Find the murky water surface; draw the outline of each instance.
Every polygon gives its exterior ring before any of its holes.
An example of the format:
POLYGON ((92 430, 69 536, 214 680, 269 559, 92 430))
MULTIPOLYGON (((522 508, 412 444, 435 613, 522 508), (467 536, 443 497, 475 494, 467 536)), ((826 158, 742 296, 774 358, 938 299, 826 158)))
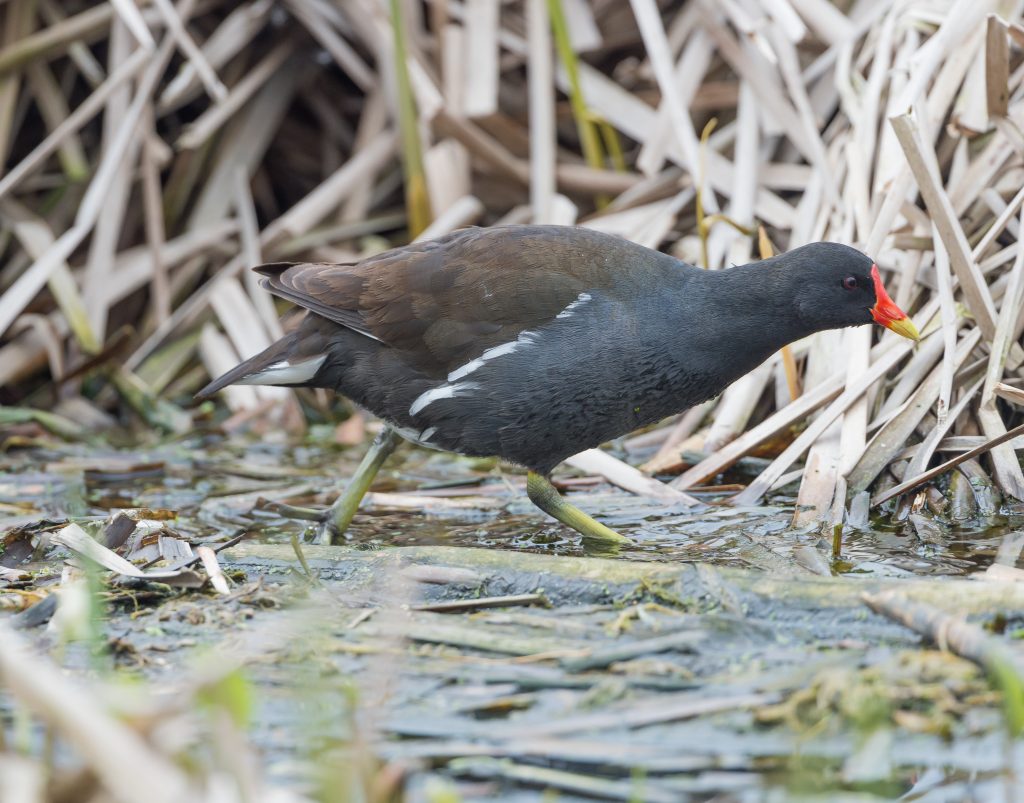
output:
MULTIPOLYGON (((114 660, 119 670, 173 687, 185 663, 227 639, 261 643, 249 673, 260 694, 251 733, 272 778, 285 785, 308 785, 312 766, 345 759, 353 733, 380 732, 374 755, 419 769, 408 799, 429 801, 429 779, 456 780, 461 800, 541 801, 546 787, 560 789, 558 800, 836 800, 840 799, 987 800, 1005 788, 1006 768, 1024 757, 1006 745, 998 702, 975 665, 929 649, 908 629, 865 615, 856 587, 841 601, 745 586, 740 577, 801 578, 813 585, 814 573, 857 579, 958 577, 986 570, 1007 532, 1024 528, 1024 511, 1007 507, 957 520, 925 511, 914 521, 879 512, 868 529, 845 529, 837 556, 829 534, 791 528, 797 486, 783 487, 757 507, 732 507, 724 494, 696 492, 705 506, 690 510, 635 496, 566 468, 555 475, 572 501, 634 541, 613 551, 593 546, 536 510, 525 497, 525 475, 510 467, 403 446, 383 470, 345 540, 370 562, 393 547, 446 546, 520 553, 471 594, 451 582, 396 592, 391 575, 377 577, 343 562, 310 591, 290 550, 296 536, 319 570, 332 565, 314 523, 282 514, 277 505, 323 507, 350 474, 362 453, 310 439, 304 444, 208 436, 135 448, 48 444, 8 452, 0 470, 0 563, 34 571, 42 582, 56 582, 65 552, 32 550, 33 537, 69 518, 95 530, 117 510, 144 508, 167 521, 167 533, 195 545, 241 538, 242 553, 224 553, 225 566, 250 584, 229 601, 194 591, 112 606, 108 628, 126 651, 114 660), (570 575, 585 560, 530 580, 529 555, 617 558, 657 566, 711 565, 725 570, 723 581, 699 575, 720 597, 719 603, 692 603, 689 589, 616 581, 581 583, 570 575), (528 591, 541 586, 555 606, 440 613, 420 608, 436 600, 528 591), (298 600, 315 600, 329 594, 332 608, 301 615, 302 638, 273 645, 273 632, 298 600), (593 655, 668 635, 681 640, 673 648, 622 654, 590 669, 572 664, 572 655, 593 655), (721 699, 721 711, 665 717, 659 706, 713 705, 721 699), (388 609, 405 611, 401 642, 388 609), (575 733, 556 724, 586 716, 575 733), (734 567, 762 574, 728 575, 734 567)), ((762 465, 752 461, 715 480, 722 485, 747 483, 762 465)), ((999 627, 1017 628, 1013 615, 999 627)))
MULTIPOLYGON (((930 531, 883 512, 873 516, 870 530, 845 528, 839 556, 833 560, 831 538, 810 528, 792 529, 796 484, 778 490, 757 507, 732 507, 726 494, 697 492, 705 507, 691 510, 629 495, 596 478, 575 480, 571 468, 555 473, 573 502, 632 539, 634 543, 609 552, 589 544, 533 507, 525 496, 525 477, 511 466, 403 447, 378 476, 370 501, 364 505, 346 539, 349 544, 375 549, 389 546, 440 545, 510 549, 558 555, 620 557, 633 560, 690 561, 771 569, 771 552, 787 555, 797 546, 812 546, 828 557, 833 573, 869 575, 965 575, 988 567, 1004 534, 1024 526, 1024 509, 1002 508, 994 515, 977 514, 964 520, 929 515, 930 531)), ((176 526, 192 537, 215 540, 244 527, 247 540, 287 544, 295 533, 305 541, 316 541, 315 525, 277 514, 264 501, 323 507, 357 464, 360 449, 253 441, 226 441, 211 437, 138 450, 80 447, 9 453, 0 472, 0 527, 36 520, 40 511, 51 516, 103 517, 120 508, 169 509, 179 514, 176 526)), ((741 483, 752 478, 754 466, 743 466, 718 479, 723 483, 741 483)))

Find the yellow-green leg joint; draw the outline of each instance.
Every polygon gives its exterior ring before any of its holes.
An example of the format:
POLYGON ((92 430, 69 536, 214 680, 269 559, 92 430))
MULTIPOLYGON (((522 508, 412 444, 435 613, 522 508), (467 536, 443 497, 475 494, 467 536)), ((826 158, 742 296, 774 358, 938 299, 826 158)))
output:
POLYGON ((539 508, 564 524, 586 537, 613 543, 632 543, 631 540, 602 524, 564 499, 553 485, 544 477, 532 471, 528 473, 527 488, 529 498, 539 508))
POLYGON ((386 426, 375 439, 344 490, 324 516, 324 522, 326 526, 326 543, 333 544, 347 530, 360 504, 384 462, 395 449, 401 440, 401 436, 390 427, 386 426))

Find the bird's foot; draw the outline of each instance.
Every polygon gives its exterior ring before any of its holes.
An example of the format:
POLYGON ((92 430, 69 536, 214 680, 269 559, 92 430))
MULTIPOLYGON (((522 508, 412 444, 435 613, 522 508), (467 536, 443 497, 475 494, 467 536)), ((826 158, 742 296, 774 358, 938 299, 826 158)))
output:
POLYGON ((308 521, 322 521, 327 511, 323 509, 310 508, 290 505, 273 501, 262 506, 261 509, 268 510, 278 514, 286 518, 308 521))
POLYGON ((585 538, 589 538, 612 544, 628 544, 633 543, 630 539, 601 523, 564 499, 550 482, 543 476, 531 471, 528 475, 527 486, 528 496, 537 507, 578 532, 585 538))
POLYGON ((318 523, 317 533, 313 541, 314 544, 328 544, 332 543, 334 536, 333 526, 330 515, 333 508, 320 509, 295 506, 277 502, 272 502, 264 505, 262 509, 268 510, 290 519, 318 523))
POLYGON ((375 439, 347 485, 329 509, 322 511, 319 543, 334 544, 339 542, 349 527, 361 503, 383 463, 401 441, 401 437, 391 426, 385 426, 375 439))

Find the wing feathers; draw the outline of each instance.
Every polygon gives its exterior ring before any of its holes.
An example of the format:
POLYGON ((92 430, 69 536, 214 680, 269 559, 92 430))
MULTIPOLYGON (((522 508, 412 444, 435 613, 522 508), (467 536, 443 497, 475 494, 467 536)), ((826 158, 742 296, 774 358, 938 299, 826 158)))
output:
POLYGON ((637 250, 647 250, 616 237, 583 229, 567 230, 560 227, 519 226, 461 230, 445 237, 392 250, 351 264, 275 263, 258 267, 267 289, 321 317, 376 340, 407 355, 407 359, 425 373, 443 376, 490 348, 515 340, 520 332, 538 328, 556 319, 581 293, 608 290, 631 281, 630 267, 638 258, 637 250))
MULTIPOLYGON (((370 330, 358 309, 350 309, 329 304, 317 297, 296 287, 286 274, 293 269, 328 268, 333 266, 310 264, 291 265, 287 263, 277 263, 254 268, 268 278, 261 279, 261 285, 273 294, 292 302, 318 315, 380 342, 381 339, 370 330), (267 267, 274 270, 266 271, 267 267), (284 266, 283 270, 276 270, 284 266)), ((345 301, 347 296, 340 296, 340 300, 345 301)), ((326 297, 328 293, 321 293, 320 297, 326 297)))

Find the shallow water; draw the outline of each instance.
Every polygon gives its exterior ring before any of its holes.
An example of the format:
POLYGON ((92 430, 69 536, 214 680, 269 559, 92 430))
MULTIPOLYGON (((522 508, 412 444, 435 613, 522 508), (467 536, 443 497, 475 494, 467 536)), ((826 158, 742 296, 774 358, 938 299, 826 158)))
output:
MULTIPOLYGON (((871 794, 876 799, 964 800, 1003 789, 1005 761, 1000 712, 991 699, 975 705, 962 702, 986 694, 986 681, 971 664, 925 650, 911 631, 866 615, 859 603, 829 608, 741 594, 737 616, 690 602, 687 591, 610 590, 602 584, 561 588, 554 574, 544 581, 545 592, 565 597, 553 608, 500 609, 461 614, 411 613, 413 634, 451 627, 530 640, 537 655, 502 656, 449 641, 411 641, 401 662, 376 656, 382 637, 375 623, 344 628, 354 609, 396 605, 384 576, 363 587, 327 572, 322 586, 341 607, 327 619, 311 615, 299 642, 254 663, 250 676, 260 695, 250 736, 264 756, 271 778, 290 785, 308 782, 309 763, 341 749, 375 701, 377 674, 388 676, 387 719, 375 754, 400 762, 429 757, 426 775, 458 780, 462 800, 541 800, 539 767, 626 786, 649 772, 652 799, 745 800, 839 799, 838 794, 871 794), (625 705, 650 706, 652 695, 691 693, 702 699, 750 693, 777 695, 779 705, 798 697, 803 687, 868 689, 887 706, 927 712, 927 728, 943 722, 944 736, 862 723, 855 712, 866 704, 818 694, 823 710, 797 724, 771 719, 772 702, 751 711, 729 711, 636 729, 612 727, 553 743, 563 758, 546 762, 529 754, 516 729, 625 705), (551 646, 596 649, 691 628, 713 634, 694 652, 673 650, 627 660, 605 670, 572 673, 542 657, 551 646), (851 780, 850 755, 889 769, 851 780), (935 703, 936 689, 949 687, 956 696, 945 709, 935 703), (907 660, 938 661, 934 668, 905 670, 907 660), (623 617, 635 610, 638 618, 619 634, 623 617), (956 682, 943 660, 954 660, 956 682), (491 745, 477 756, 473 744, 491 745)), ((632 539, 632 545, 598 548, 538 512, 524 496, 524 475, 494 463, 402 447, 379 477, 344 542, 369 557, 407 546, 467 547, 509 552, 509 578, 520 565, 512 553, 623 559, 672 566, 695 563, 800 579, 810 550, 819 570, 855 579, 966 576, 988 568, 1005 533, 1024 528, 1024 512, 1006 507, 996 515, 952 523, 933 516, 924 525, 877 515, 868 530, 846 530, 839 557, 822 533, 790 528, 796 487, 783 488, 757 507, 731 508, 726 497, 700 494, 705 507, 692 511, 631 495, 568 470, 555 472, 573 502, 632 539)), ((256 552, 299 539, 315 558, 318 526, 276 513, 266 501, 322 507, 359 460, 361 449, 204 436, 121 450, 104 445, 49 445, 9 452, 0 474, 0 560, 55 579, 64 551, 32 554, 28 539, 68 517, 85 525, 104 523, 120 508, 150 508, 154 518, 169 516, 166 532, 192 543, 219 543, 238 536, 256 552)), ((232 638, 255 638, 289 612, 291 594, 305 595, 289 546, 259 570, 225 552, 225 566, 256 578, 268 599, 226 601, 192 592, 139 608, 112 609, 109 628, 139 659, 117 659, 128 672, 171 686, 192 654, 232 638)), ((418 590, 401 604, 494 592, 446 590, 418 590)), ((715 482, 744 483, 758 466, 752 462, 715 482)), ((565 782, 559 800, 595 799, 565 782)), ((408 799, 424 801, 423 781, 418 775, 408 799)))
MULTIPOLYGON (((402 538, 410 543, 517 548, 571 555, 587 554, 588 547, 575 534, 546 517, 525 498, 524 477, 513 468, 406 447, 378 479, 375 490, 459 499, 498 500, 500 509, 430 510, 427 497, 422 511, 395 511, 385 502, 369 506, 350 536, 353 542, 382 546, 402 538)), ((629 559, 698 560, 717 562, 748 561, 743 555, 753 543, 775 550, 791 548, 796 543, 816 544, 821 540, 816 532, 797 532, 790 527, 795 502, 796 484, 768 496, 763 506, 739 508, 729 505, 728 495, 697 494, 706 507, 693 511, 633 496, 596 479, 593 485, 568 490, 572 501, 635 541, 617 554, 629 559)), ((933 574, 962 575, 989 564, 1000 539, 1007 531, 1024 527, 1024 507, 1003 507, 999 514, 956 521, 933 516, 942 543, 925 542, 908 521, 895 522, 876 514, 869 530, 846 530, 841 558, 833 567, 837 572, 872 571, 873 565, 933 574)), ((329 475, 342 484, 358 451, 303 450, 298 461, 288 454, 271 458, 284 465, 329 475)), ((753 472, 738 470, 715 479, 716 484, 750 481, 753 472)), ((564 467, 555 477, 568 478, 580 473, 564 467)))
MULTIPOLYGON (((403 446, 377 478, 373 491, 400 495, 395 505, 386 496, 363 505, 345 541, 369 549, 407 545, 443 545, 521 550, 558 555, 620 557, 635 560, 685 561, 772 568, 772 553, 786 557, 798 546, 817 548, 834 574, 895 576, 966 575, 989 566, 1004 534, 1024 527, 1024 509, 1003 508, 998 515, 955 521, 931 516, 935 530, 925 541, 913 523, 875 514, 870 530, 845 529, 838 558, 825 534, 791 528, 796 484, 770 495, 761 507, 731 507, 725 495, 697 494, 705 506, 695 511, 633 496, 597 479, 566 492, 571 501, 630 538, 633 544, 610 550, 588 542, 535 509, 525 496, 525 478, 512 467, 403 446)), ((41 516, 105 517, 120 508, 168 509, 179 515, 175 526, 191 537, 214 541, 241 527, 249 540, 286 544, 296 534, 309 543, 317 539, 317 526, 253 506, 258 497, 300 505, 323 506, 357 463, 361 449, 208 437, 155 445, 142 451, 75 446, 10 453, 0 475, 0 531, 41 516)), ((743 482, 752 476, 741 470, 718 478, 718 484, 743 482)), ((580 474, 568 469, 556 472, 556 480, 580 474)))

